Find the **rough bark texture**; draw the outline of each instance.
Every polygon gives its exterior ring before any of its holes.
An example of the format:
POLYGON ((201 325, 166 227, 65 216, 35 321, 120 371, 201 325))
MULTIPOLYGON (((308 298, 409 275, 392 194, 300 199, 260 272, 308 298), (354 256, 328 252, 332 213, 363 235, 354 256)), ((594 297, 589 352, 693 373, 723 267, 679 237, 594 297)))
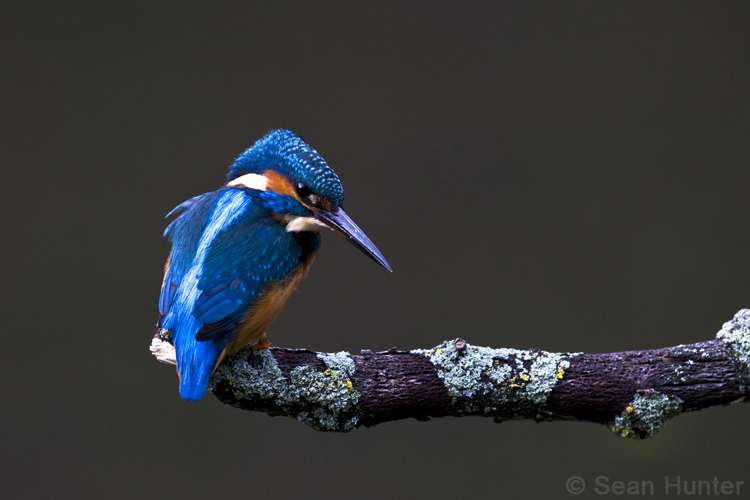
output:
POLYGON ((716 340, 660 349, 599 354, 553 353, 537 350, 495 349, 473 346, 460 339, 445 342, 433 349, 400 351, 325 354, 310 351, 275 348, 255 352, 247 348, 222 364, 214 375, 212 390, 221 401, 242 409, 295 417, 319 430, 342 431, 404 418, 427 420, 434 417, 476 415, 493 417, 497 421, 524 418, 540 420, 583 420, 611 425, 614 431, 626 437, 650 437, 670 418, 682 412, 744 401, 749 394, 748 374, 750 370, 750 310, 741 310, 719 333, 716 340))
POLYGON ((545 409, 559 416, 595 422, 610 422, 626 408, 636 393, 647 394, 655 391, 669 396, 682 405, 682 411, 692 411, 716 405, 728 404, 744 396, 734 363, 727 358, 723 342, 715 340, 683 346, 642 351, 634 351, 599 354, 583 354, 572 359, 570 367, 551 393, 545 409))
POLYGON ((406 353, 375 353, 353 356, 356 368, 353 384, 359 389, 361 394, 359 404, 362 414, 359 424, 369 427, 381 422, 406 418, 414 418, 421 420, 448 415, 448 406, 451 401, 445 386, 437 376, 435 367, 427 357, 406 353))

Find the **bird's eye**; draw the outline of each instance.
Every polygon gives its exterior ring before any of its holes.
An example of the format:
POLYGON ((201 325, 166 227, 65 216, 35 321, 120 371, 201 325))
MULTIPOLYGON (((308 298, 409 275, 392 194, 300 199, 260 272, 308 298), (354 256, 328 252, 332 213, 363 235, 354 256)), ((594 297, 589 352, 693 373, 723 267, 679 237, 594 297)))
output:
POLYGON ((309 188, 307 185, 302 182, 297 182, 295 185, 295 192, 300 199, 314 206, 317 206, 320 200, 309 188))
POLYGON ((312 194, 312 192, 305 183, 299 182, 295 184, 295 191, 298 196, 302 199, 304 199, 308 197, 312 194))

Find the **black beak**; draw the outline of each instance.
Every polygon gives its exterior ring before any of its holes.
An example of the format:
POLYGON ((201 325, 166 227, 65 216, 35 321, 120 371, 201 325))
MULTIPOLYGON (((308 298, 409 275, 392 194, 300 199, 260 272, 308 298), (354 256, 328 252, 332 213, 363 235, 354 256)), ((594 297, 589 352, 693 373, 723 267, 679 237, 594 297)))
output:
POLYGON ((314 209, 314 218, 322 222, 335 231, 342 235, 353 245, 377 263, 392 273, 391 268, 380 252, 364 233, 360 229, 347 215, 340 207, 336 212, 330 212, 320 209, 314 209))

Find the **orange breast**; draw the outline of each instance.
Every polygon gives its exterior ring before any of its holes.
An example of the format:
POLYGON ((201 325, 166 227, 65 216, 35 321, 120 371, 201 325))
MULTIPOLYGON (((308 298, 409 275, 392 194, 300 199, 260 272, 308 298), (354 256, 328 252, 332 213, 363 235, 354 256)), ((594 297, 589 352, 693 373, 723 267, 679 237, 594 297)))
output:
POLYGON ((164 274, 162 284, 162 290, 163 288, 165 283, 167 272, 168 272, 171 258, 171 252, 168 256, 168 257, 164 266, 164 274))

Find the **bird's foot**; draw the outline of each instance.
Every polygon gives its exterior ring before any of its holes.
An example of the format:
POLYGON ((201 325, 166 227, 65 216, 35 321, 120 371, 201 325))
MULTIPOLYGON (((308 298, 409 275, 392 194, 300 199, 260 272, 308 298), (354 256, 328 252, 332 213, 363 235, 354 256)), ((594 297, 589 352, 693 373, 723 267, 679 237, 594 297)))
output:
POLYGON ((269 342, 265 336, 262 338, 256 343, 252 345, 252 349, 253 351, 257 351, 262 349, 266 349, 273 346, 273 344, 269 342))

